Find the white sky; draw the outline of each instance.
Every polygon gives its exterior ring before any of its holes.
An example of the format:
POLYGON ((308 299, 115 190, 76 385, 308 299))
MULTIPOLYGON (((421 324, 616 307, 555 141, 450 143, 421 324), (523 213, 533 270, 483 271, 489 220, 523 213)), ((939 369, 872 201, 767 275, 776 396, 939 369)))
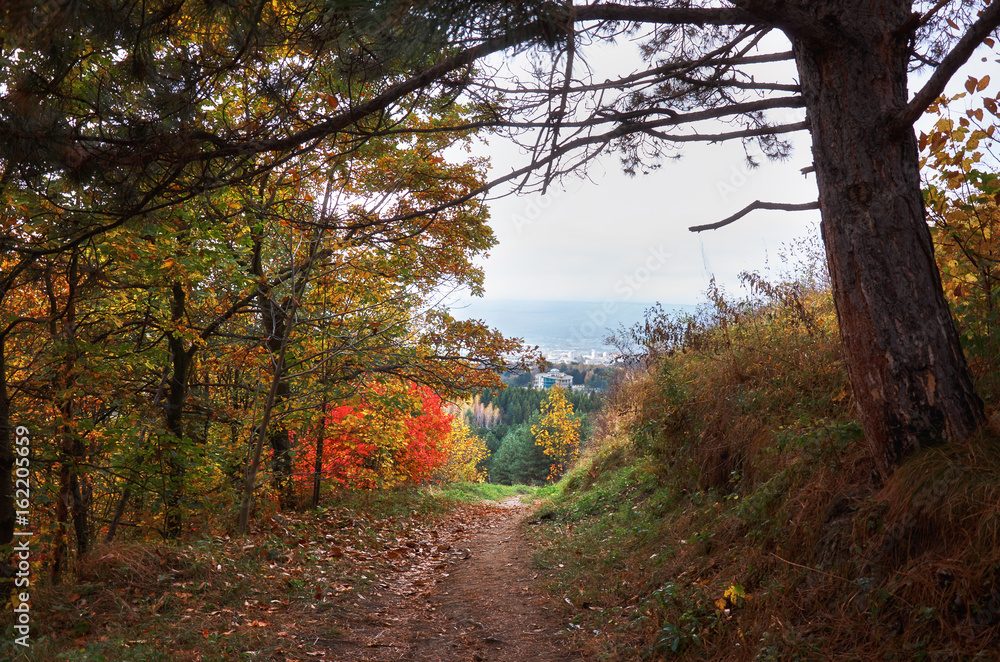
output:
MULTIPOLYGON (((656 302, 687 305, 699 302, 712 276, 728 291, 738 290, 738 272, 763 269, 768 260, 777 262, 777 250, 786 242, 818 230, 819 212, 756 212, 723 229, 691 234, 689 226, 717 221, 736 212, 757 199, 776 202, 808 202, 817 199, 815 180, 799 172, 812 163, 807 133, 789 134, 796 146, 789 161, 777 163, 758 158, 759 168, 749 170, 741 142, 685 145, 681 160, 665 160, 659 170, 632 178, 623 174, 616 154, 609 154, 589 168, 586 179, 572 179, 550 188, 548 195, 510 196, 491 200, 492 227, 499 241, 484 264, 486 275, 486 300, 510 299, 656 302)), ((626 75, 641 65, 634 45, 627 43, 583 50, 596 80, 626 75)), ((528 163, 515 145, 496 137, 483 149, 491 158, 494 177, 528 163)), ((794 66, 787 63, 756 68, 766 79, 784 82, 794 76, 794 66)), ((801 121, 805 111, 793 110, 784 116, 790 121, 801 121)), ((788 49, 787 41, 765 46, 771 52, 788 49)))
MULTIPOLYGON (((799 170, 811 163, 806 134, 801 136, 791 159, 783 163, 765 163, 749 171, 739 142, 689 148, 682 159, 665 162, 660 170, 630 178, 622 173, 616 158, 590 169, 590 180, 564 181, 565 188, 551 189, 547 195, 513 196, 491 201, 492 226, 499 242, 485 262, 487 299, 518 299, 698 303, 712 275, 728 290, 738 289, 736 274, 744 270, 762 269, 769 258, 775 263, 782 243, 816 230, 820 212, 756 212, 725 228, 696 234, 688 231, 688 226, 716 221, 731 215, 756 199, 781 202, 807 202, 817 199, 815 179, 803 177, 799 170)), ((512 164, 524 162, 511 146, 490 144, 495 173, 508 172, 512 164)))
MULTIPOLYGON (((819 212, 757 211, 722 229, 697 233, 688 232, 687 226, 719 221, 758 199, 771 202, 800 203, 818 199, 814 175, 804 177, 799 170, 812 164, 807 131, 786 135, 795 145, 790 159, 781 163, 758 159, 761 167, 748 171, 743 147, 738 140, 715 145, 693 144, 685 146, 682 159, 665 161, 658 171, 630 178, 623 174, 614 154, 589 169, 589 180, 565 181, 545 195, 512 196, 491 200, 492 226, 500 243, 483 263, 486 275, 486 301, 506 299, 659 302, 666 304, 700 303, 711 276, 731 294, 740 291, 737 274, 745 270, 782 270, 778 254, 784 243, 818 233, 819 212)), ((608 48, 590 59, 591 66, 600 65, 597 79, 629 73, 635 47, 624 44, 608 48)), ((495 138, 482 150, 492 158, 493 175, 501 175, 528 162, 515 146, 495 138)), ((770 65, 759 79, 786 82, 797 80, 793 64, 770 65)), ((959 90, 968 73, 960 70, 949 89, 959 90)), ((976 56, 971 71, 995 66, 995 61, 983 66, 976 56)), ((787 120, 801 120, 804 111, 788 111, 787 120)), ((766 50, 785 50, 780 44, 766 50)))

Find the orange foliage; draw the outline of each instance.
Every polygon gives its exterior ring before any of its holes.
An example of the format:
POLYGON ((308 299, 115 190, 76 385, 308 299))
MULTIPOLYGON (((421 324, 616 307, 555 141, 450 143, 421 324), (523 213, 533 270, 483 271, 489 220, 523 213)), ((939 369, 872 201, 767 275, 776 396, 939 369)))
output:
POLYGON ((421 483, 430 481, 438 467, 446 462, 453 418, 444 411, 441 400, 429 387, 409 383, 404 387, 395 390, 388 387, 373 388, 370 394, 355 404, 330 407, 323 421, 298 437, 295 475, 304 492, 312 484, 319 438, 323 439, 321 472, 323 481, 354 489, 369 489, 407 483, 421 483))

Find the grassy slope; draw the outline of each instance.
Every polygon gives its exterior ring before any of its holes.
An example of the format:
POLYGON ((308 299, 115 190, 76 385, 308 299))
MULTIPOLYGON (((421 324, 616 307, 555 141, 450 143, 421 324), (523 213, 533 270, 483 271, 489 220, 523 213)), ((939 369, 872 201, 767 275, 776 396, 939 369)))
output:
POLYGON ((536 559, 552 590, 575 605, 574 628, 588 636, 596 659, 773 660, 998 660, 1000 609, 1000 436, 994 430, 968 446, 935 448, 914 457, 884 485, 876 485, 853 408, 828 300, 814 294, 807 298, 787 297, 764 310, 727 310, 724 328, 695 337, 686 351, 664 358, 620 387, 601 423, 601 434, 583 463, 553 489, 534 529, 548 547, 536 559))

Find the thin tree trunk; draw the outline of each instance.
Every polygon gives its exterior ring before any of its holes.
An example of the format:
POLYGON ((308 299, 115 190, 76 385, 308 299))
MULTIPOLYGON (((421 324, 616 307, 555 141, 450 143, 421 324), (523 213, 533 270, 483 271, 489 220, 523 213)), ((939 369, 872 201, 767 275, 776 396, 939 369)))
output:
POLYGON ((105 543, 109 543, 113 541, 118 526, 124 514, 127 503, 131 495, 130 488, 125 488, 117 504, 114 515, 109 525, 108 531, 105 538, 105 543))
MULTIPOLYGON (((180 535, 182 527, 181 503, 183 499, 185 466, 183 459, 184 419, 183 415, 189 389, 190 373, 196 345, 188 346, 179 334, 169 333, 168 340, 172 362, 172 373, 169 381, 165 405, 165 418, 166 428, 172 439, 163 460, 166 469, 164 503, 164 530, 166 538, 175 538, 180 535)), ((176 282, 173 286, 173 297, 171 319, 176 325, 183 322, 186 312, 186 293, 182 283, 176 282)))
MULTIPOLYGON (((77 551, 78 557, 85 555, 90 550, 91 542, 91 523, 90 511, 92 504, 92 487, 78 462, 71 486, 71 492, 73 499, 72 517, 77 543, 77 551)), ((85 449, 80 442, 78 458, 84 459, 85 449)))
MULTIPOLYGON (((264 443, 268 436, 267 431, 285 369, 285 356, 289 339, 294 327, 294 320, 292 316, 287 322, 279 351, 274 363, 274 372, 266 401, 263 410, 261 423, 255 429, 255 435, 256 439, 253 445, 252 457, 246 471, 243 494, 239 516, 238 529, 241 534, 247 531, 257 475, 259 470, 264 443)), ((291 307, 294 315, 295 303, 291 307)))
POLYGON ((322 472, 325 438, 327 410, 329 404, 324 382, 324 396, 321 408, 321 419, 316 444, 316 451, 314 463, 312 506, 317 507, 319 503, 322 478, 322 472))
MULTIPOLYGON (((316 236, 311 240, 307 265, 299 276, 293 275, 291 279, 293 296, 288 300, 287 309, 282 309, 283 322, 274 361, 274 370, 260 425, 255 430, 256 440, 252 447, 252 456, 247 468, 238 524, 239 533, 245 533, 248 527, 257 475, 259 470, 263 446, 268 436, 268 428, 273 411, 283 389, 289 388, 284 378, 287 351, 296 322, 296 316, 300 298, 303 294, 309 278, 309 273, 318 248, 322 234, 319 230, 316 236)), ((259 264, 260 248, 259 243, 255 250, 254 269, 255 273, 262 273, 259 264)), ((261 293, 262 306, 271 301, 270 293, 261 293)), ((264 308, 269 312, 275 312, 269 308, 264 308)), ((272 320, 271 329, 275 328, 272 320)))
POLYGON ((822 214, 822 234, 827 253, 845 357, 863 429, 882 475, 890 474, 902 459, 923 446, 970 437, 985 420, 982 403, 975 393, 955 327, 944 298, 920 191, 917 145, 911 129, 893 134, 889 126, 906 105, 910 3, 898 0, 878 3, 881 20, 870 20, 871 2, 822 1, 801 4, 824 21, 837 24, 847 38, 820 45, 792 38, 811 130, 822 214))
MULTIPOLYGON (((283 426, 280 426, 269 435, 269 439, 273 454, 272 459, 273 484, 279 500, 279 506, 282 511, 291 510, 295 508, 294 485, 292 478, 293 470, 291 449, 291 437, 288 429, 283 426)), ((283 381, 283 385, 279 389, 279 394, 275 404, 279 404, 284 401, 288 394, 287 383, 283 381)))
POLYGON ((74 428, 75 412, 75 398, 72 394, 77 379, 79 351, 77 345, 76 322, 76 298, 78 291, 78 270, 79 252, 73 251, 66 273, 67 289, 65 308, 60 312, 60 303, 56 295, 51 265, 46 274, 46 288, 50 302, 50 334, 53 340, 60 338, 66 345, 58 385, 60 391, 66 394, 60 404, 61 422, 59 426, 60 456, 59 488, 56 513, 56 524, 51 579, 54 584, 59 584, 64 569, 68 543, 68 521, 72 519, 76 536, 78 556, 84 554, 89 548, 89 530, 86 507, 81 490, 80 481, 85 450, 82 440, 74 428), (61 315, 62 319, 61 331, 57 324, 61 315))

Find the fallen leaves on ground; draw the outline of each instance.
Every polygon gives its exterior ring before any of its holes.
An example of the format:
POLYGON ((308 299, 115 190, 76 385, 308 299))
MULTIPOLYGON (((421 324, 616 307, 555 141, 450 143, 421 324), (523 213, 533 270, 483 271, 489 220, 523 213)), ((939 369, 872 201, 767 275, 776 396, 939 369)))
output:
POLYGON ((245 537, 221 536, 177 548, 150 548, 118 544, 97 550, 82 570, 81 582, 74 586, 50 588, 41 609, 52 613, 45 626, 55 642, 73 632, 72 647, 114 654, 144 650, 170 650, 175 659, 197 660, 222 654, 251 653, 258 659, 288 660, 325 659, 327 645, 342 642, 351 622, 369 618, 365 607, 383 595, 416 596, 427 593, 472 553, 462 544, 472 533, 491 526, 489 518, 503 509, 495 505, 466 505, 435 521, 414 511, 407 517, 378 517, 337 507, 311 513, 278 514, 262 522, 245 537), (133 637, 136 631, 150 632, 140 640, 133 637))

